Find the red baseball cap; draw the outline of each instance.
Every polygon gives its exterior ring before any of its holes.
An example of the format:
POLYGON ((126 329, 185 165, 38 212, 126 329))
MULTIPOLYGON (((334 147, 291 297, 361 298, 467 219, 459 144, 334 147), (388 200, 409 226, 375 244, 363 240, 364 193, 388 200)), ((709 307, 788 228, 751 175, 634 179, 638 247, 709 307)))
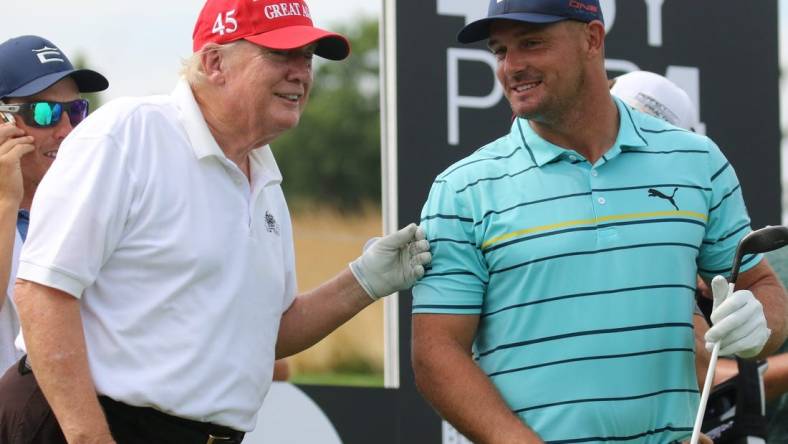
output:
POLYGON ((267 48, 282 50, 296 49, 317 42, 316 55, 333 60, 342 60, 350 54, 350 44, 344 36, 314 27, 307 4, 302 0, 207 0, 197 20, 193 34, 193 51, 198 51, 207 43, 225 44, 242 39, 267 48))

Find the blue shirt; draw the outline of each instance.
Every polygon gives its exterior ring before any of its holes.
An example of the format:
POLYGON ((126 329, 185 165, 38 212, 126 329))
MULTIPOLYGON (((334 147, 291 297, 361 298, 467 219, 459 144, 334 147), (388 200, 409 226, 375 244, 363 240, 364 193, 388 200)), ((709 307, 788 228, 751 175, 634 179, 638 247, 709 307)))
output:
MULTIPOLYGON (((413 313, 477 314, 480 318, 474 345, 473 356, 512 410, 548 442, 588 442, 603 439, 663 443, 690 436, 699 398, 695 374, 692 321, 696 273, 708 276, 729 272, 738 240, 752 230, 735 172, 715 144, 708 138, 670 126, 660 120, 634 111, 617 100, 621 126, 614 146, 592 166, 578 153, 552 144, 540 138, 523 119, 516 119, 510 133, 447 169, 435 180, 421 218, 432 246, 433 262, 425 277, 414 288, 413 313)), ((760 262, 761 255, 744 258, 742 271, 760 262)))
POLYGON ((26 240, 27 233, 29 225, 29 211, 21 208, 18 212, 17 227, 23 242, 26 240))

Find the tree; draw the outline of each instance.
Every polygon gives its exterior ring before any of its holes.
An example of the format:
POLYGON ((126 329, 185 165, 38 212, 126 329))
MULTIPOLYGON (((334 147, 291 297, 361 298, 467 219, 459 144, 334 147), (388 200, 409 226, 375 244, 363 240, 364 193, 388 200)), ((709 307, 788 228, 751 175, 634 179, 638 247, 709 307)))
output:
POLYGON ((339 32, 348 37, 352 46, 351 56, 343 62, 326 61, 315 57, 315 79, 311 97, 297 129, 287 132, 271 145, 283 175, 283 189, 291 203, 311 204, 318 203, 336 206, 343 210, 360 210, 366 202, 380 202, 380 116, 379 95, 378 24, 376 19, 366 18, 359 25, 341 27, 339 32))

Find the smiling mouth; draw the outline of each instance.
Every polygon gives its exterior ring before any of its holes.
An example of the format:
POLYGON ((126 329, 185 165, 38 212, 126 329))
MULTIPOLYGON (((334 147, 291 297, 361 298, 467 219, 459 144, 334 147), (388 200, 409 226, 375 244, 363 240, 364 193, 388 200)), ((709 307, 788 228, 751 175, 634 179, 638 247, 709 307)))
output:
POLYGON ((58 150, 54 150, 52 151, 51 151, 43 153, 43 157, 44 156, 48 158, 55 159, 57 155, 58 150))
POLYGON ((540 85, 542 81, 536 81, 538 82, 533 82, 516 86, 512 88, 515 92, 519 93, 527 91, 532 89, 540 85))
POLYGON ((291 102, 296 103, 299 101, 302 96, 301 94, 274 94, 278 97, 282 98, 291 102))

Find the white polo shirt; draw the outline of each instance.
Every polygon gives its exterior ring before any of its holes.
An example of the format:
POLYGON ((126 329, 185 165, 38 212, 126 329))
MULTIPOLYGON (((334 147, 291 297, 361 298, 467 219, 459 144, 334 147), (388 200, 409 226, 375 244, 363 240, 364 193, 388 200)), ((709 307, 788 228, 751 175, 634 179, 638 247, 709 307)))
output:
POLYGON ((291 221, 281 188, 281 175, 268 145, 255 150, 250 155, 252 186, 238 167, 225 156, 210 133, 188 85, 182 80, 171 95, 117 100, 106 105, 77 127, 62 144, 56 161, 36 191, 31 213, 35 214, 22 253, 18 277, 58 289, 80 299, 90 368, 98 392, 127 404, 152 407, 173 415, 249 431, 255 426, 256 416, 271 383, 275 345, 281 314, 293 303, 296 287, 291 221))
POLYGON ((15 347, 14 342, 15 338, 20 331, 19 322, 13 299, 13 294, 16 270, 19 256, 22 245, 22 241, 19 232, 15 229, 15 240, 11 265, 10 276, 7 286, 5 302, 0 307, 0 376, 22 356, 22 353, 15 347))

